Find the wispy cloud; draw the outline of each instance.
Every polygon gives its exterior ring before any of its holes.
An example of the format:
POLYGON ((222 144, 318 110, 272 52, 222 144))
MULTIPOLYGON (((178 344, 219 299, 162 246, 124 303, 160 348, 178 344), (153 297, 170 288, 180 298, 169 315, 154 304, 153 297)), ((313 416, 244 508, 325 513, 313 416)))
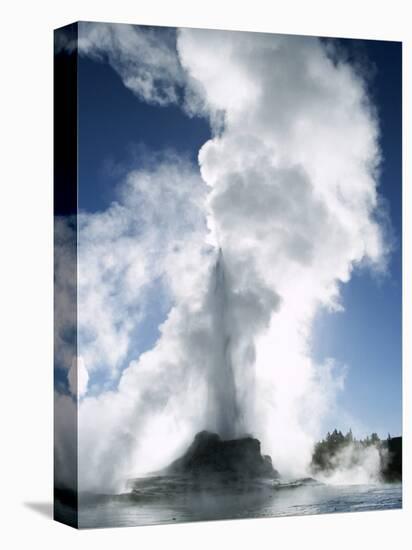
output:
POLYGON ((145 27, 122 24, 108 24, 79 22, 78 52, 81 54, 103 62, 108 62, 121 77, 125 86, 142 99, 152 104, 165 105, 177 103, 181 94, 179 90, 184 82, 183 72, 175 52, 175 33, 174 29, 145 27))

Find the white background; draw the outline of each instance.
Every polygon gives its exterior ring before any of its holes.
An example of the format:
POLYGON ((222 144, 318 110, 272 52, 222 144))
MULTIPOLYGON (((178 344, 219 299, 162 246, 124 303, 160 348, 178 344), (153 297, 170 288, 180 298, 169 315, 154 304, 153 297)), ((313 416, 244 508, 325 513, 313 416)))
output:
POLYGON ((408 184, 411 174, 409 157, 404 175, 404 429, 406 447, 404 510, 400 511, 260 520, 254 520, 78 532, 53 522, 47 514, 52 493, 52 140, 52 29, 80 19, 91 20, 268 31, 286 33, 404 40, 404 156, 409 142, 410 114, 405 98, 410 97, 410 59, 411 35, 407 1, 297 1, 293 0, 232 2, 222 0, 202 2, 177 0, 147 0, 143 2, 120 0, 14 1, 1 6, 0 85, 1 174, 0 185, 0 423, 0 544, 2 548, 125 548, 135 544, 142 548, 211 548, 233 547, 316 548, 406 548, 411 537, 411 476, 408 467, 412 451, 409 417, 411 410, 410 342, 410 266, 411 195, 408 184))

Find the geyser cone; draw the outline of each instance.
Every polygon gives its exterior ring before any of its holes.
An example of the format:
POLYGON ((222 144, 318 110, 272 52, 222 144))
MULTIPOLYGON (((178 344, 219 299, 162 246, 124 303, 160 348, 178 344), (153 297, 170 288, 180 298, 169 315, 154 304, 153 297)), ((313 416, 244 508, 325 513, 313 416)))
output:
POLYGON ((172 463, 167 469, 168 473, 174 473, 199 476, 222 475, 226 478, 233 475, 237 478, 264 477, 277 478, 280 474, 273 468, 270 456, 261 456, 260 441, 249 436, 237 439, 227 440, 222 440, 218 434, 206 431, 202 431, 195 436, 194 440, 184 455, 172 463))

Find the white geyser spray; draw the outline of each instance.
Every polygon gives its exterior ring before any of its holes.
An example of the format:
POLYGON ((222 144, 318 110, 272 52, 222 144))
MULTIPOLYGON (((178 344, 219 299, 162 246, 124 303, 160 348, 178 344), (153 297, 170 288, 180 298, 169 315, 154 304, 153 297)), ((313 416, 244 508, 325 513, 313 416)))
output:
MULTIPOLYGON (((120 200, 103 213, 82 215, 79 236, 80 351, 90 378, 106 361, 115 378, 141 320, 137 301, 146 297, 153 276, 172 305, 155 346, 124 368, 117 388, 86 393, 79 404, 79 488, 97 490, 120 490, 126 478, 164 467, 185 450, 197 431, 210 428, 228 439, 249 433, 260 439, 263 452, 269 454, 281 475, 296 476, 306 475, 315 440, 321 436, 322 423, 343 384, 343 377, 333 360, 318 365, 311 357, 312 325, 317 312, 341 310, 340 285, 349 282, 353 269, 366 265, 382 270, 386 253, 381 227, 376 218, 379 206, 377 180, 379 162, 378 127, 363 78, 327 44, 315 38, 249 33, 183 29, 178 31, 179 86, 184 76, 186 94, 184 108, 191 115, 208 116, 214 135, 198 152, 202 180, 175 156, 129 175, 120 200), (116 342, 116 330, 123 344, 99 358, 95 342, 116 342)), ((116 40, 116 25, 105 47, 116 49, 107 57, 115 68, 121 65, 123 81, 139 83, 139 52, 124 46, 133 30, 122 27, 121 39, 116 40)), ((94 44, 83 37, 89 56, 94 44)))
POLYGON ((222 251, 219 247, 215 268, 212 272, 210 295, 209 300, 212 319, 212 348, 210 352, 212 356, 211 369, 208 375, 208 389, 209 399, 206 424, 226 440, 244 435, 253 427, 250 423, 250 416, 255 397, 254 372, 256 355, 254 342, 258 333, 269 324, 271 313, 277 309, 279 299, 275 292, 265 289, 265 295, 262 294, 263 290, 259 285, 257 275, 249 273, 247 278, 240 278, 229 271, 222 251))
POLYGON ((209 385, 208 421, 217 433, 226 439, 235 438, 239 414, 239 405, 237 401, 237 395, 232 360, 232 340, 228 317, 228 293, 222 253, 220 248, 212 280, 212 311, 213 325, 215 332, 214 345, 210 352, 216 356, 213 362, 216 371, 212 373, 209 385))

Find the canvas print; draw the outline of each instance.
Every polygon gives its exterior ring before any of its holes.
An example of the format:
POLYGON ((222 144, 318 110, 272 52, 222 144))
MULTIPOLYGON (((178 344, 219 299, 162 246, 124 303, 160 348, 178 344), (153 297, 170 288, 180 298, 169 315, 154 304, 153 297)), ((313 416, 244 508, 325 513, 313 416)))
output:
POLYGON ((94 528, 396 509, 402 507, 401 207, 402 45, 398 42, 217 30, 80 22, 55 30, 54 74, 55 342, 55 519, 75 527, 94 528))

